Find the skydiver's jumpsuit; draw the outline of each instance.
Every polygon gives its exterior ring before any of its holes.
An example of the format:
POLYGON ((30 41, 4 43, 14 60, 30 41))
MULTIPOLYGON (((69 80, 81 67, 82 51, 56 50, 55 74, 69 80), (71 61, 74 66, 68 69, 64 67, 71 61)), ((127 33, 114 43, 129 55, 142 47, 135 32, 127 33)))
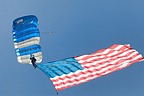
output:
POLYGON ((36 60, 34 56, 34 54, 30 59, 32 63, 32 65, 34 66, 34 70, 37 66, 36 64, 36 60))

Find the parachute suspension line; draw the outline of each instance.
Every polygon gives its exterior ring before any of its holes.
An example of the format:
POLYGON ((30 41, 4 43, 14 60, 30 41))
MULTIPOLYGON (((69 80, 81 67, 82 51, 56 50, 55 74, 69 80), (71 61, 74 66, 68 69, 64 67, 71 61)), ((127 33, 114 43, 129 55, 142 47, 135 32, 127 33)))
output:
POLYGON ((55 88, 57 94, 58 96, 58 92, 55 88))
POLYGON ((53 35, 51 34, 55 33, 51 31, 49 32, 41 32, 41 34, 53 35))

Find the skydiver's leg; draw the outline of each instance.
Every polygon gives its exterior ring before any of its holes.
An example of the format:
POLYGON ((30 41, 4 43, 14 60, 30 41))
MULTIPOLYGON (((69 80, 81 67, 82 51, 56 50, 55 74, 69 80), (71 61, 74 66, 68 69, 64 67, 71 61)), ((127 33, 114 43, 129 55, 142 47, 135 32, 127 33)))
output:
POLYGON ((34 62, 34 68, 38 67, 37 66, 34 62))
POLYGON ((32 62, 32 64, 34 68, 34 69, 38 66, 34 63, 36 62, 32 62))

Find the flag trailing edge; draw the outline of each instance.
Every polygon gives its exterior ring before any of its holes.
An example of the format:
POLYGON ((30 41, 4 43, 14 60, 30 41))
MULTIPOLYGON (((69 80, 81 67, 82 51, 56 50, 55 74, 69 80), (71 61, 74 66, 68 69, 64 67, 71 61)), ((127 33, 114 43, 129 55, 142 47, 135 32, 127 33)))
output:
POLYGON ((125 45, 115 44, 107 48, 99 50, 98 51, 88 55, 77 56, 69 58, 65 58, 65 59, 52 62, 49 62, 45 64, 42 64, 38 65, 38 68, 42 70, 50 79, 53 83, 57 91, 62 90, 66 88, 80 84, 88 81, 111 73, 115 71, 120 70, 131 65, 131 64, 142 61, 144 60, 143 56, 136 51, 135 49, 131 48, 129 44, 125 45))

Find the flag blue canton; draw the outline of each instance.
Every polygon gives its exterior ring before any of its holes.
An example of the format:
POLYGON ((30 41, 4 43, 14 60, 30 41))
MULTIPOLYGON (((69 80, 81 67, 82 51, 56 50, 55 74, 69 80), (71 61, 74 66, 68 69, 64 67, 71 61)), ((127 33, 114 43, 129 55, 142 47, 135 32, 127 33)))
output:
POLYGON ((68 74, 72 72, 74 73, 75 72, 78 70, 83 70, 83 68, 80 63, 78 63, 76 59, 73 57, 71 58, 67 58, 62 60, 51 62, 45 63, 47 64, 42 64, 38 65, 38 69, 39 67, 48 77, 53 78, 57 76, 62 76, 64 74, 68 74))

